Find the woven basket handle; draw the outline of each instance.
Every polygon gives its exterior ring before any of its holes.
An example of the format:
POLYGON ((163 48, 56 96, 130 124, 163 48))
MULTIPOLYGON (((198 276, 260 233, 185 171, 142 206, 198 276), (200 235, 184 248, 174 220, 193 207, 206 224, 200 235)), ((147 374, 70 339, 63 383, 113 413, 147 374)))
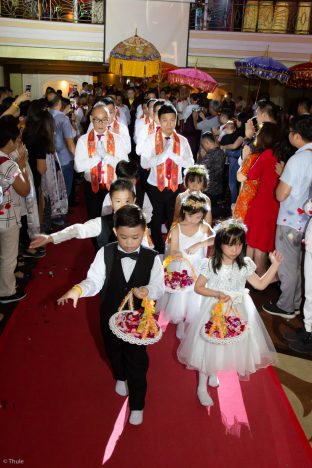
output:
POLYGON ((127 303, 128 303, 129 310, 134 310, 134 302, 133 293, 133 289, 131 289, 124 298, 118 308, 118 312, 120 312, 123 310, 127 303))
POLYGON ((238 308, 234 305, 233 304, 233 300, 231 300, 226 303, 226 309, 224 315, 225 317, 229 317, 233 312, 238 317, 240 317, 240 314, 238 308))
POLYGON ((186 258, 182 256, 181 258, 177 259, 171 256, 169 256, 164 260, 163 264, 166 269, 169 270, 169 267, 173 261, 183 261, 190 267, 194 281, 194 283, 197 279, 196 271, 190 261, 186 258))

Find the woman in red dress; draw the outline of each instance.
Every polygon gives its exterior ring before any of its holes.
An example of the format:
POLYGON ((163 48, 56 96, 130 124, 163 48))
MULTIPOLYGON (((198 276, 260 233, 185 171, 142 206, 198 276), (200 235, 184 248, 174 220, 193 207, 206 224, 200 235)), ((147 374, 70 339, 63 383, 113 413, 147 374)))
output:
POLYGON ((267 260, 268 252, 273 251, 275 247, 275 240, 276 224, 279 207, 279 203, 276 198, 275 191, 278 184, 278 175, 275 169, 277 159, 274 153, 274 149, 277 145, 278 141, 279 129, 275 123, 265 122, 260 128, 256 137, 255 147, 261 153, 255 164, 248 170, 248 180, 259 180, 259 187, 257 193, 251 203, 245 219, 247 227, 247 256, 253 259, 257 266, 257 272, 260 276, 265 273, 267 260))

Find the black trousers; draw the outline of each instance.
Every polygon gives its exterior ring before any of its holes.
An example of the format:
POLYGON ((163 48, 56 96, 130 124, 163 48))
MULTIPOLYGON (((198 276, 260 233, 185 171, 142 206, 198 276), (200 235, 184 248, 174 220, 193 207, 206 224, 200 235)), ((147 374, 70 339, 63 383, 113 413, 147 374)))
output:
POLYGON ((169 229, 172 224, 175 206, 176 197, 181 191, 181 187, 179 186, 178 190, 174 192, 166 188, 162 192, 156 187, 149 184, 148 183, 147 192, 153 207, 153 214, 152 219, 150 224, 151 228, 151 233, 153 242, 155 246, 155 250, 160 253, 164 253, 164 249, 165 245, 161 231, 161 225, 166 221, 169 229))
POLYGON ((149 365, 149 361, 146 346, 142 346, 128 343, 116 337, 110 329, 108 323, 109 317, 101 312, 101 329, 107 356, 111 364, 114 378, 117 380, 127 381, 129 392, 129 402, 130 410, 143 410, 145 405, 145 399, 147 388, 147 373, 149 365))
POLYGON ((92 190, 91 183, 84 180, 84 190, 88 219, 92 219, 101 216, 103 202, 105 197, 108 192, 108 189, 99 189, 97 193, 94 193, 92 190))

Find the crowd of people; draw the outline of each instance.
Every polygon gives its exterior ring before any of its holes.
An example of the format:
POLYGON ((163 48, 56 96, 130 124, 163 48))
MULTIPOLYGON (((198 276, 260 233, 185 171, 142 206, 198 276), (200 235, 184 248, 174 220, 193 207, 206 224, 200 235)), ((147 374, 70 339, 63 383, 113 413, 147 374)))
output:
POLYGON ((27 294, 16 286, 19 273, 18 256, 37 259, 45 255, 45 244, 62 242, 74 238, 92 238, 97 254, 85 280, 72 288, 58 300, 61 305, 72 298, 75 307, 79 298, 102 293, 101 329, 115 379, 117 393, 130 396, 131 422, 139 425, 143 419, 148 362, 146 347, 125 344, 111 333, 108 325, 110 316, 116 311, 126 292, 133 289, 136 308, 145 296, 157 301, 157 309, 164 312, 168 320, 177 324, 177 337, 182 341, 177 354, 180 361, 199 371, 198 398, 205 407, 213 404, 207 389, 207 382, 212 386, 218 386, 217 371, 235 368, 240 375, 246 375, 271 363, 270 353, 274 347, 245 287, 246 280, 256 289, 263 289, 276 280, 280 283, 279 301, 263 304, 263 310, 271 315, 291 319, 303 311, 304 325, 297 333, 287 332, 284 336, 293 350, 303 353, 312 353, 312 225, 309 219, 312 213, 312 105, 308 98, 299 101, 295 115, 290 116, 264 94, 249 108, 241 96, 236 99, 229 92, 222 101, 210 100, 202 93, 187 93, 185 88, 165 87, 159 92, 142 85, 120 90, 110 87, 104 89, 83 83, 81 93, 75 90, 67 100, 60 91, 48 88, 42 98, 33 100, 29 91, 13 99, 10 90, 0 87, 0 304, 22 300, 27 294), (234 303, 253 331, 247 340, 217 355, 214 346, 200 339, 200 332, 216 301, 234 303), (172 294, 165 291, 162 261, 167 259, 176 272, 190 268, 197 280, 191 291, 172 294), (77 204, 76 187, 81 178, 88 218, 84 223, 67 226, 68 208, 77 204), (114 296, 105 293, 114 288, 114 296))

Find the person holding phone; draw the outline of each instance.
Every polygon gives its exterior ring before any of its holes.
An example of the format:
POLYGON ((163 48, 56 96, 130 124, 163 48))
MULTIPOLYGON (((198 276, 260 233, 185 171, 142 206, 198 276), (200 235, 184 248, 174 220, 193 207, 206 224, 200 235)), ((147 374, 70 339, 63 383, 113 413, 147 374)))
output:
POLYGON ((47 97, 49 111, 54 119, 56 135, 56 139, 55 141, 57 153, 61 164, 68 197, 70 195, 72 187, 74 170, 73 163, 75 152, 75 144, 74 142, 75 132, 68 117, 61 111, 62 107, 62 98, 55 93, 50 93, 47 97))
POLYGON ((0 115, 0 119, 6 116, 11 115, 15 117, 19 117, 20 113, 20 107, 21 103, 27 101, 31 99, 31 95, 30 91, 25 91, 27 92, 23 93, 15 99, 15 100, 7 110, 0 115))

